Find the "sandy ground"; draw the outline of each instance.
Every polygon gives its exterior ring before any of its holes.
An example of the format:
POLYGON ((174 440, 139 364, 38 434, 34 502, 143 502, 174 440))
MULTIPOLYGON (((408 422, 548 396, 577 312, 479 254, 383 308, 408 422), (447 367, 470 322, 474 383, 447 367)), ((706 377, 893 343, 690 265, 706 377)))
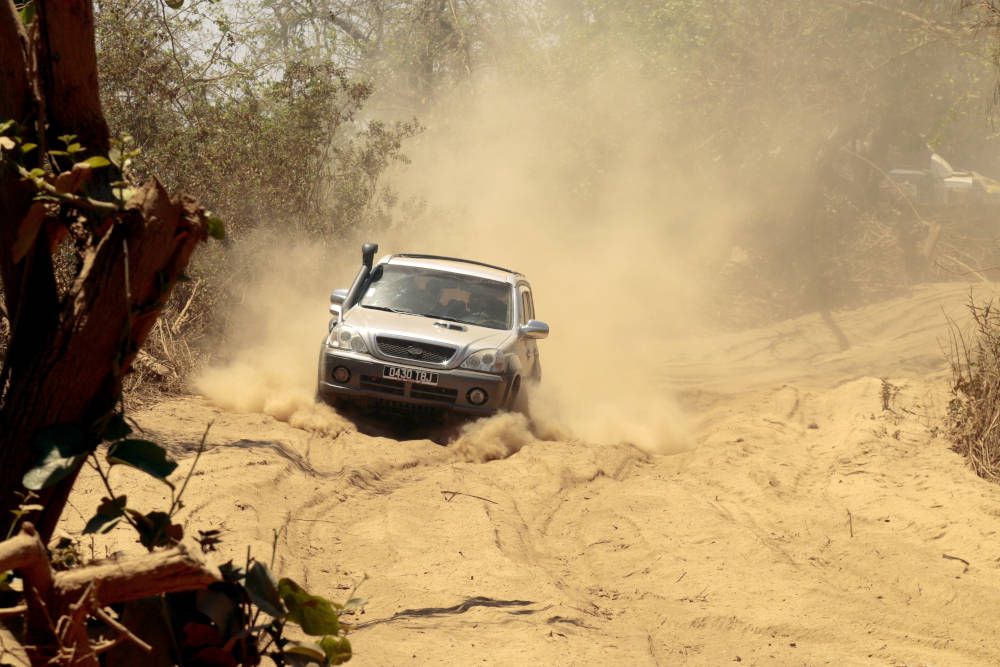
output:
MULTIPOLYGON (((171 400, 136 416, 141 426, 170 447, 185 473, 207 421, 216 420, 181 514, 189 533, 216 527, 224 532, 223 554, 243 562, 248 544, 264 560, 270 556, 273 531, 280 530, 275 570, 338 600, 367 573, 361 592, 370 602, 352 636, 357 665, 440 664, 793 664, 992 665, 1000 662, 1000 488, 974 476, 938 432, 947 403, 947 372, 939 343, 946 335, 942 308, 959 315, 969 286, 951 285, 918 289, 909 297, 833 316, 853 346, 845 352, 817 314, 765 329, 676 344, 676 355, 654 370, 676 388, 695 424, 695 448, 673 455, 649 455, 627 444, 535 441, 511 415, 488 421, 458 447, 361 434, 351 423, 317 409, 316 423, 300 429, 266 416, 222 412, 198 397, 171 400), (517 451, 499 461, 471 462, 478 450, 493 447, 517 451), (883 410, 883 389, 890 391, 890 410, 883 410)), ((163 507, 166 495, 160 485, 116 469, 115 481, 136 507, 163 507)), ((63 527, 78 532, 102 496, 96 479, 82 477, 63 527)), ((127 530, 121 527, 93 544, 98 555, 129 547, 127 530)))

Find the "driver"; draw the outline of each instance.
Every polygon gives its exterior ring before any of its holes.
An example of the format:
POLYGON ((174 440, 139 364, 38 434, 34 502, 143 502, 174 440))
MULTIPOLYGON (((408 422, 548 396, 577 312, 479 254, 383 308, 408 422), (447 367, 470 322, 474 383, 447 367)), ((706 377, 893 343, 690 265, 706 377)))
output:
POLYGON ((439 299, 440 292, 433 289, 432 280, 425 281, 425 285, 421 286, 419 277, 411 277, 402 282, 398 292, 398 302, 406 311, 424 314, 431 313, 439 299))

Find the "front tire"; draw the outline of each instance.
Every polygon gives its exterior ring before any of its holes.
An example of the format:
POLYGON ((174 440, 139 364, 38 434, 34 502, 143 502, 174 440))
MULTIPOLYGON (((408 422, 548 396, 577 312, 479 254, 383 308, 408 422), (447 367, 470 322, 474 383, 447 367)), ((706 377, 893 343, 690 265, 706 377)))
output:
POLYGON ((522 385, 521 377, 519 376, 514 379, 506 405, 506 410, 510 412, 516 412, 528 416, 528 396, 522 385))

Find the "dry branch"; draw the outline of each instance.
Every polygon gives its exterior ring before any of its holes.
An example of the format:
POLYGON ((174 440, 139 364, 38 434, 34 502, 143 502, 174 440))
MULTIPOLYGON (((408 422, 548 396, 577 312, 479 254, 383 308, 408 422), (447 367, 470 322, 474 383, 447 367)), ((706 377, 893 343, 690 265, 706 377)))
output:
MULTIPOLYGON (((88 616, 96 616, 126 639, 149 652, 150 646, 103 611, 106 606, 172 592, 201 589, 220 580, 219 572, 181 545, 165 550, 112 562, 104 562, 69 571, 53 574, 47 553, 33 525, 26 522, 18 535, 0 543, 0 570, 12 569, 21 575, 25 582, 27 625, 26 636, 40 646, 44 640, 57 646, 54 658, 57 664, 97 667, 96 648, 90 644, 85 623, 88 616)), ((10 651, 14 655, 28 655, 20 643, 0 625, 0 658, 10 651)))
POLYGON ((115 603, 125 602, 164 593, 201 589, 212 583, 220 580, 219 572, 192 554, 181 544, 170 549, 134 557, 120 561, 98 564, 58 573, 54 582, 54 594, 61 599, 71 599, 85 589, 90 581, 100 581, 94 593, 98 604, 102 607, 115 603))
POLYGON ((0 543, 0 571, 12 570, 18 571, 29 585, 43 595, 48 595, 53 586, 53 578, 46 550, 39 537, 37 532, 31 523, 26 522, 18 535, 0 543))

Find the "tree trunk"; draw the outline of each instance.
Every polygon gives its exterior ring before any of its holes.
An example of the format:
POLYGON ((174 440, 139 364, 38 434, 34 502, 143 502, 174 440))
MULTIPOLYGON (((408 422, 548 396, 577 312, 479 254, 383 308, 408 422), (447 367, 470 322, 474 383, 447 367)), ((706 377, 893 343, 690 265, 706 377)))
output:
MULTIPOLYGON (((207 236, 205 214, 191 199, 171 198, 156 181, 145 184, 119 213, 88 213, 88 222, 95 230, 81 255, 80 267, 71 286, 58 293, 48 235, 39 233, 25 256, 19 261, 10 253, 35 192, 7 160, 0 163, 0 269, 12 334, 0 381, 0 517, 0 528, 5 528, 11 509, 18 506, 23 476, 38 457, 32 446, 40 430, 52 425, 71 424, 87 430, 93 447, 98 443, 94 425, 112 410, 121 393, 121 380, 157 318, 176 281, 181 277, 196 244, 207 236)), ((37 16, 27 34, 21 24, 12 0, 0 0, 0 121, 15 119, 24 138, 39 144, 38 155, 59 135, 73 134, 90 154, 106 154, 109 146, 108 130, 98 96, 93 9, 89 0, 36 0, 37 16)), ((31 516, 44 540, 52 535, 77 471, 41 495, 41 515, 31 516)), ((97 170, 88 196, 107 201, 113 167, 97 170)), ((61 223, 68 228, 80 214, 71 206, 60 207, 61 223)))

